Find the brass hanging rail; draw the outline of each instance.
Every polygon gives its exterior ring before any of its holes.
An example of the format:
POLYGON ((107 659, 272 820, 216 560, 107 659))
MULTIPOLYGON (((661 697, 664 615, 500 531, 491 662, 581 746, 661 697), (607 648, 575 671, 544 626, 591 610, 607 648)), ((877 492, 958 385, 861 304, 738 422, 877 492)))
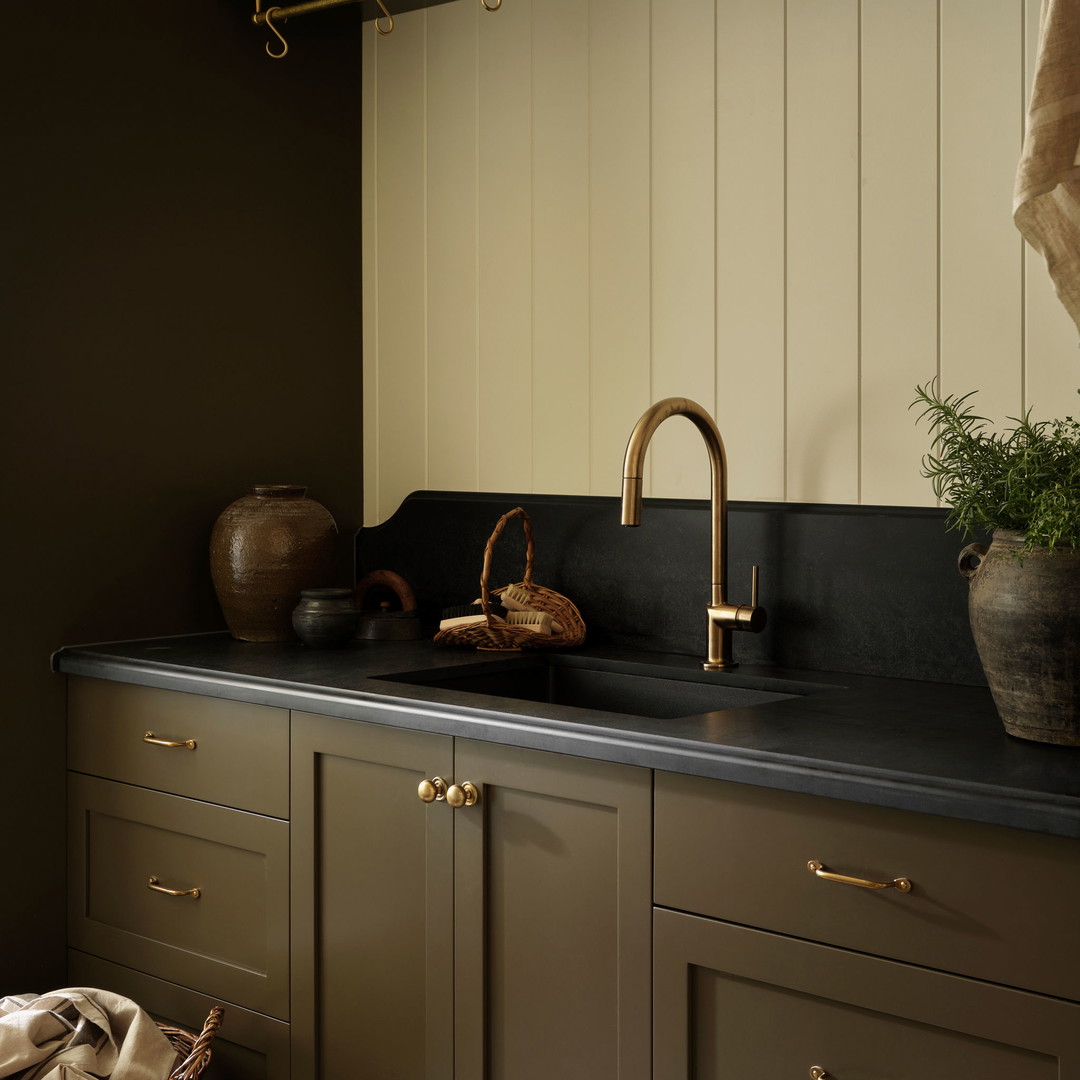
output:
MULTIPOLYGON (((277 52, 272 51, 269 43, 266 44, 266 53, 273 58, 281 59, 289 52, 289 46, 276 24, 292 17, 362 2, 359 0, 305 0, 299 3, 269 7, 262 10, 262 0, 255 0, 255 11, 252 17, 253 24, 257 26, 266 26, 277 38, 281 44, 281 50, 277 52)), ((375 0, 382 13, 375 21, 375 29, 382 35, 388 35, 394 29, 394 19, 382 0, 375 0), (385 28, 380 24, 384 17, 387 23, 385 28)), ((502 0, 489 4, 487 0, 480 0, 484 9, 491 12, 499 10, 502 4, 502 0)))
MULTIPOLYGON (((271 6, 263 11, 260 0, 255 0, 255 11, 252 17, 253 24, 257 26, 266 26, 282 44, 279 52, 273 52, 268 42, 265 47, 267 54, 274 59, 282 59, 288 54, 289 45, 275 23, 284 21, 291 17, 361 2, 361 0, 306 0, 300 3, 281 6, 271 6)), ((382 0, 375 0, 383 14, 375 20, 376 31, 384 35, 393 31, 394 21, 382 0), (379 24, 382 17, 386 18, 388 24, 385 29, 379 24)))

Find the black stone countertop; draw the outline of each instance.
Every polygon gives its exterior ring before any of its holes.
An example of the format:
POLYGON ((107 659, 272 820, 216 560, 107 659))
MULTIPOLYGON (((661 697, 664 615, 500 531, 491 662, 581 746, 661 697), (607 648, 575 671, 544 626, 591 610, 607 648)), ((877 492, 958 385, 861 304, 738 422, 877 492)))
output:
MULTIPOLYGON (((58 651, 53 664, 59 671, 538 749, 1080 838, 1080 749, 1044 746, 1005 735, 986 688, 875 677, 742 666, 718 679, 745 687, 770 688, 770 680, 794 680, 797 697, 672 719, 630 716, 389 681, 384 676, 408 672, 424 678, 491 664, 486 670, 542 661, 546 653, 492 654, 438 647, 428 642, 357 642, 342 650, 312 650, 300 644, 239 643, 224 633, 71 647, 58 651)), ((713 680, 692 657, 585 648, 559 652, 564 664, 705 682, 713 680)))

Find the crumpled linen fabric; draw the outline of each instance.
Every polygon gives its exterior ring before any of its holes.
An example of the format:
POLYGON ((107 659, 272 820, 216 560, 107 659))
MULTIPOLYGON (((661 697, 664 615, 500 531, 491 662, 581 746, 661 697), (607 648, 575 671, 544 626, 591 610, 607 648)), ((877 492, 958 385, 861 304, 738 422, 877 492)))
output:
POLYGON ((1080 0, 1042 0, 1038 49, 1023 147, 1016 175, 1013 204, 1014 222, 1027 241, 1044 256, 1059 299, 1080 329, 1080 0))
POLYGON ((177 1052, 149 1015, 131 1000, 107 991, 89 988, 66 988, 43 995, 20 995, 0 998, 0 1077, 27 1080, 166 1080, 177 1061, 177 1052))

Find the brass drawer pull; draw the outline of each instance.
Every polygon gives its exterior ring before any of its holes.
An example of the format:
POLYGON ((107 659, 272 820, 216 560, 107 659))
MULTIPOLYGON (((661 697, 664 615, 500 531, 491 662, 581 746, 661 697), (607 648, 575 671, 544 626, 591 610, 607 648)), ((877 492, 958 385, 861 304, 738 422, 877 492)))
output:
POLYGON ((447 789, 446 781, 441 776, 435 776, 429 779, 422 780, 418 786, 417 793, 422 802, 427 803, 445 800, 447 789))
POLYGON ((143 737, 143 741, 150 744, 171 748, 182 748, 191 750, 195 750, 197 746, 195 739, 190 739, 179 741, 166 740, 157 738, 153 731, 146 731, 143 737))
POLYGON ((451 786, 446 794, 446 801, 455 809, 472 806, 479 800, 479 790, 471 782, 465 781, 460 786, 456 784, 451 786))
POLYGON ((809 1074, 811 1080, 830 1080, 828 1073, 823 1067, 816 1065, 810 1067, 809 1074))
POLYGON ((913 885, 909 879, 902 877, 885 882, 876 881, 843 875, 827 871, 820 862, 813 860, 807 863, 808 870, 816 876, 825 880, 871 889, 876 889, 894 888, 903 893, 911 891, 913 885))
POLYGON ((156 892, 171 896, 178 897, 189 896, 197 900, 201 895, 201 891, 198 887, 186 890, 177 890, 169 889, 161 885, 159 879, 155 876, 150 876, 148 882, 148 888, 156 892))

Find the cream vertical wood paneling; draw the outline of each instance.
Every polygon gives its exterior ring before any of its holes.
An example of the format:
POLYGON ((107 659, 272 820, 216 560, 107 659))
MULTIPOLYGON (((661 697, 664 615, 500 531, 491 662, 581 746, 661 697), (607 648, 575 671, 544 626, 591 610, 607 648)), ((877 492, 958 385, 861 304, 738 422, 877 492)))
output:
MULTIPOLYGON (((713 409, 728 445, 733 498, 930 505, 934 498, 917 470, 927 437, 907 408, 914 386, 940 371, 946 392, 980 389, 978 406, 999 419, 1031 403, 1038 417, 1076 413, 1078 343, 1038 255, 1025 247, 1011 220, 1011 195, 1034 52, 1039 0, 684 0, 509 0, 492 15, 465 1, 400 16, 391 38, 363 29, 365 519, 383 521, 415 487, 615 494, 625 438, 643 408, 665 395, 688 396, 713 409)), ((660 430, 650 455, 651 495, 705 498, 709 471, 699 435, 678 420, 660 430)))
POLYGON ((378 388, 380 365, 377 328, 378 324, 377 199, 377 161, 378 143, 376 122, 377 90, 377 64, 374 23, 363 23, 361 88, 362 158, 362 228, 363 382, 364 526, 379 524, 379 462, 381 454, 381 438, 378 407, 378 388))
POLYGON ((537 492, 583 494, 589 492, 589 421, 590 409, 589 330, 590 291, 589 252, 589 0, 543 0, 532 7, 532 96, 533 354, 532 377, 533 490, 537 492))
POLYGON ((941 0, 941 387, 951 394, 979 390, 974 403, 978 411, 999 421, 1022 410, 1022 337, 1021 333, 1022 241, 1011 219, 1011 195, 1022 135, 1022 3, 1017 0, 941 0))
POLYGON ((380 434, 378 516, 385 521, 410 491, 426 484, 426 451, 427 413, 425 399, 426 365, 425 146, 425 12, 398 15, 393 34, 376 40, 378 160, 376 184, 378 265, 377 323, 379 367, 376 406, 378 410, 380 434))
POLYGON ((920 475, 920 460, 929 447, 926 430, 915 425, 917 414, 908 409, 916 387, 936 377, 938 361, 937 199, 938 113, 938 0, 908 0, 904 5, 876 2, 862 4, 861 297, 861 501, 865 503, 919 505, 933 499, 927 480, 920 475))
POLYGON ((622 458, 632 425, 650 403, 650 204, 649 165, 650 143, 650 0, 589 0, 590 85, 588 102, 590 135, 589 202, 590 389, 589 393, 590 493, 601 495, 619 494, 622 458))
MULTIPOLYGON (((652 397, 685 396, 712 410, 715 386, 715 0, 681 0, 676 4, 652 4, 651 196, 652 304, 652 397)), ((661 427, 650 448, 651 484, 647 489, 652 496, 706 498, 709 491, 708 457, 698 431, 680 417, 661 427)))
POLYGON ((479 342, 480 348, 479 485, 482 490, 533 491, 532 448, 532 100, 531 0, 515 0, 494 13, 482 12, 479 23, 479 342))
POLYGON ((788 0, 787 321, 787 498, 794 501, 850 503, 858 501, 859 401, 859 165, 859 0, 788 0))
POLYGON ((716 418, 725 442, 730 470, 730 496, 737 499, 782 500, 785 488, 785 248, 785 39, 784 0, 727 0, 717 5, 716 168, 716 418))
MULTIPOLYGON (((1080 401, 1077 396, 1077 388, 1080 384, 1080 353, 1075 325, 1058 299, 1043 257, 1029 245, 1024 244, 1024 330, 1024 409, 1031 407, 1034 419, 1080 415, 1080 401)), ((1025 112, 1035 67, 1038 40, 1040 0, 1025 0, 1024 99, 1025 112)))
POLYGON ((427 485, 433 489, 476 490, 478 469, 477 191, 477 22, 480 4, 451 3, 434 7, 427 11, 426 187, 427 201, 427 485))

